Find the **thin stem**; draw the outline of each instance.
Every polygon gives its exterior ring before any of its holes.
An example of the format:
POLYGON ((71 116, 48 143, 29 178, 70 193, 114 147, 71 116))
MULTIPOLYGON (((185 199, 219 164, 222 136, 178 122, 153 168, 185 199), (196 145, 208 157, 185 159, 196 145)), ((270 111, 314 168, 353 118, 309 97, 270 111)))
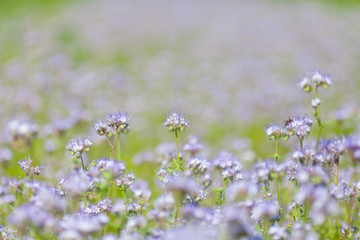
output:
POLYGON ((126 188, 124 188, 123 195, 123 199, 126 209, 127 212, 127 197, 126 188))
POLYGON ((85 208, 87 207, 87 191, 84 196, 84 200, 85 208))
MULTIPOLYGON (((280 200, 279 190, 278 181, 278 174, 276 173, 275 179, 276 183, 276 187, 277 195, 279 210, 280 226, 282 227, 281 211, 280 200)), ((277 164, 278 162, 278 146, 279 140, 277 137, 276 141, 275 156, 275 160, 277 164)))
POLYGON ((175 132, 176 141, 177 153, 177 158, 179 170, 180 172, 180 162, 179 151, 178 138, 178 134, 176 129, 175 132))
MULTIPOLYGON (((318 147, 321 134, 322 128, 320 113, 319 105, 316 109, 316 116, 319 128, 319 130, 317 138, 316 147, 316 152, 318 149, 318 147)), ((316 86, 315 91, 315 97, 318 98, 318 91, 316 86)))
POLYGON ((181 200, 178 200, 177 203, 177 207, 176 212, 174 225, 176 225, 178 217, 179 217, 179 215, 181 204, 181 200))
MULTIPOLYGON (((336 222, 339 239, 341 236, 341 232, 339 220, 339 216, 336 217, 336 222)), ((339 167, 336 163, 337 170, 335 178, 335 184, 338 185, 338 177, 339 171, 339 167)))
POLYGON ((303 141, 304 140, 300 139, 300 148, 302 152, 303 150, 303 141))
MULTIPOLYGON (((351 225, 352 217, 352 209, 354 205, 356 198, 356 194, 352 194, 351 197, 349 206, 349 210, 347 220, 347 225, 349 226, 351 225)), ((354 191, 356 191, 355 187, 354 186, 354 191)))
POLYGON ((71 215, 72 211, 73 205, 72 197, 70 197, 69 208, 69 212, 71 215))
POLYGON ((337 230, 338 238, 341 239, 341 232, 339 220, 339 217, 337 217, 336 220, 337 230))
POLYGON ((113 146, 109 139, 107 135, 105 133, 105 137, 107 141, 111 148, 113 148, 113 146))
POLYGON ((117 131, 115 134, 115 138, 114 142, 112 146, 112 157, 114 160, 115 156, 115 150, 118 134, 117 136, 117 131))
POLYGON ((112 183, 112 179, 108 185, 107 199, 111 198, 110 197, 110 192, 112 183))
POLYGON ((113 197, 113 203, 117 202, 116 201, 116 190, 115 185, 116 187, 115 182, 114 180, 112 185, 113 197))
POLYGON ((83 170, 85 173, 85 167, 83 161, 82 155, 80 155, 80 157, 82 165, 83 170))
POLYGON ((117 140, 118 144, 118 159, 120 162, 121 158, 121 153, 120 138, 120 131, 118 134, 118 142, 117 140))

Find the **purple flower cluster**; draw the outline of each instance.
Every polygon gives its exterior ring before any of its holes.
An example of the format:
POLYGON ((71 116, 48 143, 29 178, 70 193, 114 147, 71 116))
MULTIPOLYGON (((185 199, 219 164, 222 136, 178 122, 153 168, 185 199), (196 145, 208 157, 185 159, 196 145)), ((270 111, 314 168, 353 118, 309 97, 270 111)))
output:
POLYGON ((176 114, 178 113, 173 113, 168 115, 166 120, 164 123, 164 127, 165 127, 170 131, 180 131, 178 132, 184 131, 189 126, 187 122, 184 117, 184 116, 176 114))

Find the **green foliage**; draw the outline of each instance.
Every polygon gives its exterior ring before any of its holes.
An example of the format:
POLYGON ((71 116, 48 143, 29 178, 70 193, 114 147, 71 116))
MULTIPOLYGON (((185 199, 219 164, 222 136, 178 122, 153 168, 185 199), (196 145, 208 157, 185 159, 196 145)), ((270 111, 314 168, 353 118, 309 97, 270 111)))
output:
POLYGON ((225 189, 224 187, 220 187, 218 188, 212 188, 215 193, 216 197, 216 205, 218 206, 222 206, 224 204, 225 200, 225 189))

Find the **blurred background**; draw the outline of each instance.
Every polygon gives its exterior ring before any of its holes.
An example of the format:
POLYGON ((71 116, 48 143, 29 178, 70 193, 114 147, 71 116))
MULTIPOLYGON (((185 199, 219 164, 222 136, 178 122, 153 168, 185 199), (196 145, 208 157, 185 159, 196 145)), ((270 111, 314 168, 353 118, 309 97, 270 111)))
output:
MULTIPOLYGON (((262 158, 272 153, 273 145, 269 143, 263 130, 264 126, 271 122, 282 122, 289 117, 312 113, 311 100, 315 94, 303 92, 298 84, 304 75, 318 69, 331 76, 333 84, 329 90, 320 92, 322 118, 326 121, 338 121, 330 126, 337 134, 346 134, 355 128, 360 74, 360 1, 194 1, 186 0, 172 1, 158 0, 118 1, 114 0, 94 1, 53 1, 37 0, 17 1, 1 0, 0 5, 0 125, 2 130, 0 144, 7 147, 8 141, 7 124, 14 119, 32 121, 39 127, 40 143, 37 150, 18 150, 13 156, 16 160, 32 152, 36 159, 44 159, 42 148, 53 148, 53 154, 46 157, 60 159, 65 157, 65 146, 71 138, 78 136, 91 136, 95 141, 100 141, 91 125, 108 113, 123 110, 131 114, 131 132, 122 139, 125 158, 130 158, 142 151, 151 150, 163 141, 174 141, 173 137, 162 126, 167 114, 175 111, 184 114, 192 127, 179 137, 183 145, 188 134, 198 135, 210 148, 212 153, 239 147, 249 148, 262 158), (61 138, 53 138, 54 133, 60 134, 61 138)), ((90 159, 106 155, 100 147, 90 152, 90 159)))

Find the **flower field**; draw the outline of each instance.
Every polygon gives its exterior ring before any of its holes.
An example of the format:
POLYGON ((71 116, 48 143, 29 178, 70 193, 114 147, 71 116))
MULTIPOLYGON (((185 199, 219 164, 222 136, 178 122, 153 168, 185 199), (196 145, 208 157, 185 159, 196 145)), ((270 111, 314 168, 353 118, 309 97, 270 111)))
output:
POLYGON ((359 124, 360 44, 360 5, 355 0, 344 3, 337 1, 177 1, 152 0, 126 1, 56 1, 34 0, 20 2, 5 0, 0 3, 0 160, 0 239, 78 239, 129 240, 186 239, 213 240, 242 239, 246 240, 271 239, 315 240, 320 239, 360 239, 360 133, 359 124))

